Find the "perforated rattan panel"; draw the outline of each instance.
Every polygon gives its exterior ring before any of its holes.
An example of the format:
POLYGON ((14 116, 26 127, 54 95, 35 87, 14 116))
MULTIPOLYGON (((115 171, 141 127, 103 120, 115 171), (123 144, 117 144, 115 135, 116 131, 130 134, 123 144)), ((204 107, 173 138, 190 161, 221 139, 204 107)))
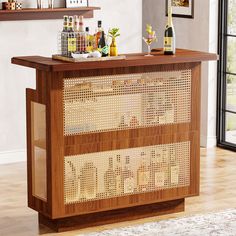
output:
POLYGON ((70 135, 97 132, 110 131, 142 127, 146 127, 169 124, 184 123, 190 122, 191 116, 191 70, 185 70, 181 71, 159 72, 137 74, 117 75, 92 77, 80 78, 64 79, 64 135, 70 135))
POLYGON ((181 187, 190 185, 190 141, 183 142, 144 147, 111 151, 73 156, 68 156, 64 158, 64 187, 65 193, 64 198, 65 204, 70 204, 82 202, 98 200, 107 198, 154 191, 165 189, 181 187))

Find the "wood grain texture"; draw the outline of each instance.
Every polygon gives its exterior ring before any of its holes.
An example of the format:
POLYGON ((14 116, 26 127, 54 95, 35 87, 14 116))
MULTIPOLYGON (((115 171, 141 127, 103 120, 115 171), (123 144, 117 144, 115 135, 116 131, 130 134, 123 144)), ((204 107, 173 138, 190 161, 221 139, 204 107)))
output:
POLYGON ((40 9, 30 8, 19 10, 0 10, 0 21, 6 21, 33 20, 54 19, 62 19, 64 15, 70 14, 71 15, 82 15, 86 18, 93 18, 93 12, 94 10, 98 10, 101 8, 97 7, 82 7, 80 8, 60 8, 48 9, 50 8, 44 9, 40 9))
POLYGON ((178 200, 163 202, 165 203, 157 203, 146 205, 126 208, 124 209, 119 209, 111 211, 106 211, 98 213, 72 217, 57 219, 53 220, 48 218, 41 214, 39 214, 39 223, 47 226, 53 229, 58 232, 60 232, 94 226, 105 224, 109 224, 117 222, 133 220, 152 216, 161 216, 159 215, 174 213, 184 211, 184 199, 178 199, 178 200))
POLYGON ((17 64, 23 66, 49 71, 69 71, 84 70, 93 69, 116 68, 136 67, 143 66, 154 65, 173 64, 180 63, 197 62, 213 60, 217 60, 218 58, 217 54, 187 50, 181 49, 177 49, 176 55, 170 56, 164 55, 162 51, 160 52, 153 53, 154 57, 145 57, 144 54, 126 54, 127 57, 126 60, 93 62, 80 62, 76 63, 64 62, 58 60, 54 60, 50 58, 42 57, 38 56, 20 57, 12 57, 12 63, 17 64))

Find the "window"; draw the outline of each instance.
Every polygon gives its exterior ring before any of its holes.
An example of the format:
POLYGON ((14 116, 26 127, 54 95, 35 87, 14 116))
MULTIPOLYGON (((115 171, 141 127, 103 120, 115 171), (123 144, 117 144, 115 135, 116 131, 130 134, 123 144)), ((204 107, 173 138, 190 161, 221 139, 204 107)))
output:
POLYGON ((217 126, 217 141, 219 146, 236 150, 236 0, 223 0, 219 2, 219 51, 220 59, 218 67, 218 104, 217 115, 218 119, 217 126))

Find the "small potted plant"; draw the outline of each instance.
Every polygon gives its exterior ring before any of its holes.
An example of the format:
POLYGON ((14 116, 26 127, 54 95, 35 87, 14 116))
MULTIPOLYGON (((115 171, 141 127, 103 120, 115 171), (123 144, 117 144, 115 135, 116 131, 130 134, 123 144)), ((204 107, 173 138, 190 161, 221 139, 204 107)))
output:
POLYGON ((120 37, 119 28, 113 28, 109 30, 108 35, 108 36, 112 38, 112 42, 110 46, 110 56, 118 56, 118 52, 116 40, 116 39, 119 35, 120 37))

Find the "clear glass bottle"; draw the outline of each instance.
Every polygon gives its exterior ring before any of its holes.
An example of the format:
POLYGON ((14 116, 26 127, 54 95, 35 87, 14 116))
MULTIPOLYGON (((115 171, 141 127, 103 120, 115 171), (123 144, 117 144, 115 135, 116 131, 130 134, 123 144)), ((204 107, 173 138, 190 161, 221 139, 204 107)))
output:
POLYGON ((150 167, 147 163, 147 157, 146 153, 142 152, 141 155, 141 164, 137 171, 137 176, 138 190, 139 192, 148 191, 149 184, 150 178, 150 167))
POLYGON ((124 184, 123 182, 124 188, 124 194, 129 194, 134 192, 135 190, 135 183, 134 174, 131 169, 130 164, 130 157, 128 156, 126 156, 125 168, 123 174, 123 180, 124 184))
POLYGON ((77 51, 76 44, 77 44, 76 41, 76 35, 74 31, 73 21, 73 17, 71 16, 69 16, 68 34, 68 57, 72 57, 72 53, 76 52, 77 51))
POLYGON ((98 182, 97 169, 94 165, 93 162, 86 162, 81 171, 81 197, 87 199, 95 199, 97 194, 98 182))
POLYGON ((123 181, 122 174, 121 156, 119 155, 117 155, 116 160, 115 176, 116 180, 116 194, 118 195, 123 193, 124 191, 123 181))
POLYGON ((68 29, 69 19, 67 15, 66 14, 63 18, 63 29, 61 33, 61 53, 63 56, 67 56, 68 54, 68 29))
POLYGON ((176 151, 175 147, 172 147, 170 151, 170 179, 171 185, 178 185, 179 183, 179 165, 177 159, 176 151))
POLYGON ((108 169, 105 173, 104 176, 104 180, 105 192, 107 196, 112 196, 116 194, 116 179, 115 172, 113 168, 113 159, 111 156, 109 159, 109 165, 108 169))

